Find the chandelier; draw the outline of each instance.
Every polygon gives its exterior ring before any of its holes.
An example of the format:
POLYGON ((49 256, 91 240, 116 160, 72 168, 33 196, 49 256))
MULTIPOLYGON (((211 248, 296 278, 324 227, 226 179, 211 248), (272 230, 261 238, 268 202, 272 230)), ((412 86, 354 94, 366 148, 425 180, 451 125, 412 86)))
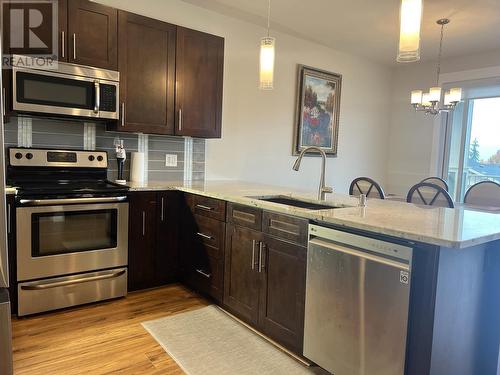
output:
POLYGON ((447 112, 452 111, 462 98, 462 88, 452 88, 444 92, 444 99, 443 96, 443 91, 439 84, 439 80, 441 68, 442 51, 444 31, 444 26, 451 22, 449 19, 443 18, 445 19, 439 19, 436 23, 441 26, 441 30, 439 50, 437 70, 436 86, 429 89, 429 92, 424 93, 422 90, 413 90, 411 93, 411 103, 415 110, 424 112, 431 115, 436 115, 442 112, 447 112))

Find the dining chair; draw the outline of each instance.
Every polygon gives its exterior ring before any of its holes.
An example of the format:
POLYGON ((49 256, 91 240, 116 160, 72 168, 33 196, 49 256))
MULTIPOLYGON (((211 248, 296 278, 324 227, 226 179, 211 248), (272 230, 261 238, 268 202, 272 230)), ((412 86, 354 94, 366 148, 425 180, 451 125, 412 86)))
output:
POLYGON ((448 192, 440 186, 436 185, 432 183, 424 182, 420 182, 413 186, 409 191, 407 195, 407 203, 413 203, 423 205, 440 207, 444 207, 453 208, 455 207, 452 199, 448 192))
POLYGON ((425 183, 431 183, 437 185, 441 187, 448 192, 449 192, 449 188, 448 184, 444 179, 437 177, 429 177, 424 179, 420 182, 425 183))
POLYGON ((492 181, 482 181, 471 186, 467 191, 464 198, 464 203, 468 205, 473 205, 473 206, 497 208, 500 207, 500 184, 496 182, 492 181))
POLYGON ((370 178, 366 177, 358 177, 351 182, 349 190, 349 195, 354 196, 358 196, 364 194, 370 198, 385 199, 385 194, 381 186, 377 182, 370 178))

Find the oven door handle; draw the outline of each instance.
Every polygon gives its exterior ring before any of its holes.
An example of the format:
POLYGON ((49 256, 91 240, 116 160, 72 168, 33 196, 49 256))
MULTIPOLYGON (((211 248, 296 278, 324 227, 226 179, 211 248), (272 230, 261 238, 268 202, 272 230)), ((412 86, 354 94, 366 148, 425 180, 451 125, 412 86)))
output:
POLYGON ((81 204, 90 203, 97 203, 120 202, 124 201, 128 198, 125 196, 120 196, 118 197, 107 197, 85 198, 77 198, 55 199, 20 199, 20 204, 25 205, 32 205, 36 206, 45 205, 55 205, 76 204, 83 203, 81 204))
POLYGON ((87 282, 103 280, 115 278, 119 277, 125 274, 127 270, 119 270, 121 271, 110 273, 111 274, 100 275, 88 277, 84 277, 72 280, 68 280, 57 282, 35 285, 27 285, 21 286, 21 290, 42 290, 60 287, 83 283, 87 282))

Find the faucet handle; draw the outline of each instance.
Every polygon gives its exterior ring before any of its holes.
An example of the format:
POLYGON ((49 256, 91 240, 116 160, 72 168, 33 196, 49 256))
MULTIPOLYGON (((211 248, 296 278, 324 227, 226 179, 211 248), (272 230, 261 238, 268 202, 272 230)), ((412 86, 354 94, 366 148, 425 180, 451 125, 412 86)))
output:
POLYGON ((322 192, 327 193, 333 193, 333 189, 332 187, 328 187, 326 186, 322 188, 322 192))

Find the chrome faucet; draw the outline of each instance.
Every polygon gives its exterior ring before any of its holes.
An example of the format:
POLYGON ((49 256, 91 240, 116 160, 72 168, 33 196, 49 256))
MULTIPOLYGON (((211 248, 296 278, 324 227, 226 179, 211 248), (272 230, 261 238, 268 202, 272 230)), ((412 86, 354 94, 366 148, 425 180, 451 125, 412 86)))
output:
POLYGON ((302 150, 299 155, 293 166, 293 170, 299 171, 302 159, 306 152, 313 150, 318 151, 322 158, 322 165, 321 170, 319 187, 318 194, 318 200, 325 201, 325 193, 333 193, 333 188, 325 186, 325 174, 326 160, 326 156, 325 152, 320 147, 311 146, 302 150))

